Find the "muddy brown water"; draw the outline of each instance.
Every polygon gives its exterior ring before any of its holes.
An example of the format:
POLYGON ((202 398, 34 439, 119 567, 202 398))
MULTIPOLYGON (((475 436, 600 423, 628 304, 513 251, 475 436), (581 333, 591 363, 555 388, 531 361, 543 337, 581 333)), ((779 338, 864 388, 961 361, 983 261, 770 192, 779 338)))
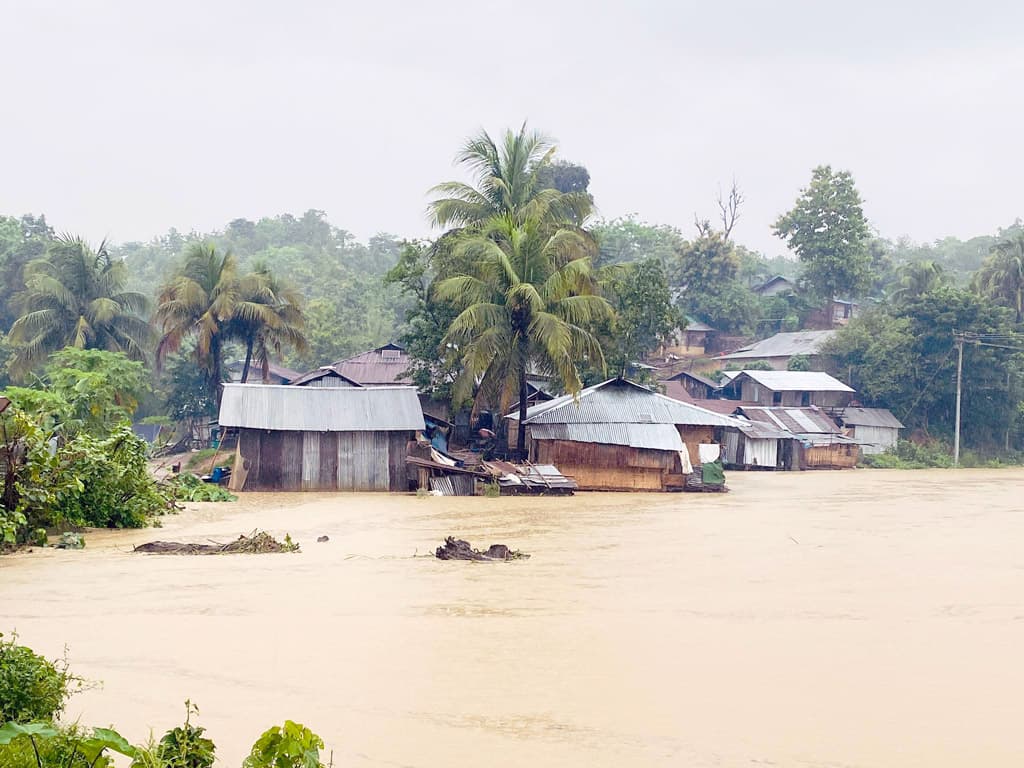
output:
POLYGON ((907 472, 862 471, 730 475, 731 495, 582 494, 569 499, 459 499, 372 495, 246 495, 238 504, 196 505, 155 531, 92 533, 85 551, 45 551, 0 558, 0 631, 16 628, 24 642, 51 655, 67 646, 74 669, 104 685, 72 700, 68 715, 92 724, 114 724, 135 741, 180 722, 185 697, 195 701, 226 766, 236 766, 261 730, 290 717, 323 734, 337 766, 909 766, 1020 765, 1024 759, 1020 727, 1024 681, 1024 471, 907 472), (155 538, 221 542, 258 527, 292 535, 304 548, 300 555, 173 557, 132 555, 130 545, 155 538), (532 553, 532 559, 504 564, 443 562, 422 556, 452 532, 482 547, 499 542, 532 553))

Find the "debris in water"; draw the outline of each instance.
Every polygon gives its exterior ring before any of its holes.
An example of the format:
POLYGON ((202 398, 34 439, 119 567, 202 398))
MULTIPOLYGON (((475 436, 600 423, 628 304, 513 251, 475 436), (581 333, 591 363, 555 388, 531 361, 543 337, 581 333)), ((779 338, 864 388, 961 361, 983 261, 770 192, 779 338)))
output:
POLYGON ((70 532, 66 532, 61 535, 60 541, 55 546, 56 548, 63 549, 83 549, 85 546, 84 538, 79 534, 70 532))
POLYGON ((317 542, 319 543, 328 542, 330 538, 326 535, 322 535, 317 538, 317 542))
POLYGON ((221 554, 299 552, 299 545, 291 540, 290 535, 286 534, 284 542, 279 542, 266 532, 257 530, 248 536, 242 535, 237 539, 227 544, 210 543, 206 544, 154 541, 134 547, 133 552, 155 554, 192 555, 212 555, 221 554))
POLYGON ((445 539, 444 545, 437 548, 435 554, 438 559, 449 560, 490 561, 504 561, 529 558, 531 556, 516 550, 510 550, 506 545, 500 544, 491 545, 485 552, 474 550, 468 542, 450 536, 445 539))

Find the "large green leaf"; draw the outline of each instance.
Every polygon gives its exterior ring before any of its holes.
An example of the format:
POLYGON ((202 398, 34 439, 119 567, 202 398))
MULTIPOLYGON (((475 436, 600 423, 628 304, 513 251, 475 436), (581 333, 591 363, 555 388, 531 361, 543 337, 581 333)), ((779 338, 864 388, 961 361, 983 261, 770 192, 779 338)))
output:
POLYGON ((22 724, 12 721, 0 726, 0 746, 8 745, 15 739, 21 736, 37 736, 44 739, 54 737, 59 733, 50 723, 34 723, 22 724))

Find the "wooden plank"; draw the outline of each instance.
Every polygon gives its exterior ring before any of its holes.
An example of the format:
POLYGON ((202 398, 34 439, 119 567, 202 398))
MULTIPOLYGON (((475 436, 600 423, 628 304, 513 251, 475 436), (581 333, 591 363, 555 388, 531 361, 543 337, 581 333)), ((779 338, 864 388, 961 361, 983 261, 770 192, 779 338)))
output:
POLYGON ((247 482, 253 490, 268 490, 273 491, 284 490, 283 481, 283 470, 281 462, 281 456, 284 432, 260 432, 259 449, 259 455, 255 477, 251 473, 247 482))
POLYGON ((335 490, 339 487, 337 483, 338 449, 337 445, 338 439, 337 433, 330 432, 320 433, 320 448, 319 489, 324 490, 335 490))
POLYGON ((320 457, 321 433, 317 432, 300 432, 302 444, 301 471, 301 489, 307 491, 320 490, 320 457))
POLYGON ((353 490, 355 486, 353 462, 354 452, 354 432, 338 432, 338 459, 337 490, 353 490))
POLYGON ((295 431, 277 432, 281 437, 280 441, 281 447, 281 490, 295 491, 302 488, 303 468, 303 433, 295 431))

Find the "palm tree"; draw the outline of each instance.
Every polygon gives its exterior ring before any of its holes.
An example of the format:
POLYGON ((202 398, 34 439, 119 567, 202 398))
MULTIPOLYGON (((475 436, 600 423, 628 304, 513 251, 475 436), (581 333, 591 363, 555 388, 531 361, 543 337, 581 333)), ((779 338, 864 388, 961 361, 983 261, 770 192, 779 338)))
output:
POLYGON ((14 300, 24 311, 11 327, 10 338, 17 346, 13 362, 15 371, 24 373, 52 353, 66 347, 94 349, 121 352, 135 360, 145 360, 150 330, 143 316, 148 308, 148 299, 140 293, 123 290, 128 280, 124 263, 111 257, 104 241, 95 251, 81 238, 62 234, 50 247, 46 255, 27 264, 25 270, 26 289, 14 300))
POLYGON ((921 260, 902 265, 898 271, 898 287, 892 292, 891 299, 897 303, 903 303, 911 301, 948 284, 948 276, 941 265, 931 260, 921 260))
POLYGON ((993 245, 991 254, 982 265, 975 276, 974 281, 975 288, 984 295, 1008 305, 1015 310, 1016 323, 1020 323, 1024 318, 1024 231, 993 245))
POLYGON ((430 192, 439 196, 428 208, 432 221, 436 226, 447 228, 481 228, 494 216, 511 215, 516 223, 538 211, 529 212, 529 205, 540 198, 544 214, 554 221, 582 223, 592 211, 592 198, 585 192, 562 193, 539 183, 537 170, 550 165, 556 148, 549 138, 537 132, 528 131, 525 122, 516 133, 506 131, 499 146, 485 130, 470 138, 456 157, 456 162, 469 170, 474 179, 474 184, 452 181, 435 186, 430 192))
POLYGON ((280 357, 284 345, 303 353, 308 345, 304 334, 305 320, 301 306, 302 298, 298 291, 284 283, 273 274, 266 265, 261 265, 240 280, 239 298, 228 326, 228 335, 242 342, 247 349, 241 377, 241 383, 247 382, 251 363, 254 359, 261 364, 263 381, 268 379, 271 352, 280 357))
POLYGON ((194 336, 196 341, 196 361, 205 374, 207 385, 216 402, 220 403, 220 385, 223 380, 223 347, 228 338, 229 324, 233 318, 241 295, 241 288, 236 257, 229 251, 220 253, 212 243, 194 243, 186 249, 184 265, 180 273, 164 286, 158 298, 155 320, 161 333, 156 352, 157 364, 161 366, 167 356, 179 348, 186 337, 194 336))
POLYGON ((437 298, 451 302, 461 311, 450 326, 444 342, 461 350, 464 367, 455 391, 465 393, 479 381, 477 402, 497 402, 503 412, 518 396, 519 408, 518 454, 525 452, 525 422, 527 406, 527 373, 534 368, 557 375, 569 392, 576 394, 582 387, 577 364, 585 360, 604 368, 604 358, 599 344, 588 328, 611 313, 610 305, 597 294, 597 284, 591 269, 592 241, 572 229, 554 227, 539 201, 527 217, 508 210, 476 225, 474 233, 461 238, 457 249, 469 266, 465 273, 447 278, 437 285, 437 298))

